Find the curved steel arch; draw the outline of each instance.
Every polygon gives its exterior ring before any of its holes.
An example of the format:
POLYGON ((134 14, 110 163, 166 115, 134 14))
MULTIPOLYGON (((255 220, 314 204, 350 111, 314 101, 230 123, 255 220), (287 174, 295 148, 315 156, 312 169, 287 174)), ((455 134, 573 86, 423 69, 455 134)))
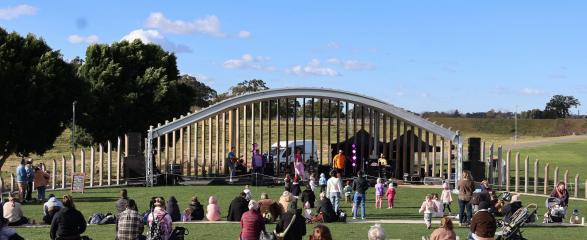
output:
POLYGON ((455 137, 456 133, 448 129, 431 122, 423 118, 405 110, 387 103, 381 100, 371 97, 351 92, 325 88, 280 88, 251 93, 231 98, 208 107, 198 112, 192 113, 177 120, 153 129, 149 131, 149 142, 153 139, 180 128, 186 127, 190 124, 203 120, 222 112, 253 102, 282 98, 321 98, 334 99, 356 103, 376 109, 380 112, 392 115, 417 127, 420 127, 445 138, 451 140, 455 137))

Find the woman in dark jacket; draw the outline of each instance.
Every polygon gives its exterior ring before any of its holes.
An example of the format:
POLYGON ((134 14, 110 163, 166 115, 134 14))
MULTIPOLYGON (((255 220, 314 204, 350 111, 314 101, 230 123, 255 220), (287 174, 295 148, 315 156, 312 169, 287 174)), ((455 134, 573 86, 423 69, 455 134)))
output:
POLYGON ((559 199, 562 207, 567 207, 568 205, 569 198, 569 194, 566 188, 566 186, 564 182, 559 182, 557 185, 557 186, 551 193, 550 197, 554 197, 559 199))
POLYGON ((315 195, 313 191, 312 192, 311 187, 310 185, 306 185, 306 189, 302 192, 301 201, 302 199, 302 205, 303 205, 307 202, 309 202, 310 206, 310 208, 314 208, 315 202, 315 195))
POLYGON ((171 196, 168 200, 166 209, 170 216, 173 222, 181 221, 181 214, 176 198, 173 196, 171 196))
POLYGON ((249 202, 246 199, 246 194, 243 192, 241 192, 240 195, 235 198, 231 203, 229 207, 227 219, 227 221, 241 221, 241 218, 243 214, 249 210, 248 206, 249 202))
POLYGON ((331 202, 328 198, 325 197, 325 192, 321 192, 323 193, 320 193, 320 205, 317 209, 317 213, 319 214, 323 214, 323 218, 324 222, 335 222, 337 219, 337 215, 331 202))
POLYGON ((81 239, 81 235, 86 229, 86 222, 84 217, 81 212, 76 209, 75 208, 72 197, 69 195, 65 195, 63 198, 63 203, 64 207, 59 210, 55 215, 52 221, 50 231, 50 237, 52 240, 59 239, 63 239, 74 240, 81 239))
POLYGON ((289 211, 285 212, 280 216, 280 220, 276 226, 276 233, 282 233, 290 226, 285 235, 283 239, 286 240, 302 240, 303 236, 306 235, 306 229, 305 218, 302 216, 301 209, 296 209, 295 204, 290 204, 289 211), (295 220, 293 219, 295 215, 295 220))
POLYGON ((470 172, 465 170, 463 173, 462 179, 458 183, 459 196, 458 194, 459 202, 459 210, 460 208, 459 216, 459 220, 460 224, 468 224, 472 217, 472 206, 470 202, 472 198, 474 189, 474 184, 473 179, 470 172), (465 209, 467 213, 465 215, 465 209))
POLYGON ((199 201, 197 197, 198 196, 194 196, 191 201, 190 205, 189 206, 192 210, 191 216, 191 220, 203 220, 204 216, 204 211, 203 206, 199 201))

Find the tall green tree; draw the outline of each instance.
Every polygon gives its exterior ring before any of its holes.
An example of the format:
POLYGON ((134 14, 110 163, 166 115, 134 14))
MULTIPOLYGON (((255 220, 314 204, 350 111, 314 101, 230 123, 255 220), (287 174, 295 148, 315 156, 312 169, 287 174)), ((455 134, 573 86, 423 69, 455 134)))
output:
POLYGON ((192 89, 195 95, 194 106, 200 108, 208 107, 212 102, 218 95, 216 90, 213 89, 205 84, 201 82, 195 77, 190 75, 185 74, 180 77, 179 82, 188 86, 192 89))
POLYGON ((160 46, 152 44, 145 44, 138 40, 131 42, 123 41, 108 45, 104 44, 92 45, 87 48, 85 61, 79 71, 81 77, 90 84, 91 99, 87 102, 80 104, 84 113, 79 122, 93 137, 95 141, 100 142, 117 137, 126 132, 135 131, 145 133, 148 127, 188 112, 191 106, 195 103, 196 95, 192 87, 179 81, 179 73, 176 62, 176 56, 172 53, 164 51, 160 46))
POLYGON ((570 112, 569 113, 570 108, 580 106, 579 100, 573 96, 554 95, 546 105, 545 110, 546 113, 557 118, 565 118, 569 116, 570 112))
POLYGON ((68 63, 64 61, 59 51, 54 51, 41 39, 31 34, 23 37, 16 33, 8 33, 0 27, 0 169, 11 154, 26 156, 32 153, 41 155, 51 148, 55 140, 63 131, 72 116, 72 104, 84 91, 83 83, 77 79, 74 68, 68 63))

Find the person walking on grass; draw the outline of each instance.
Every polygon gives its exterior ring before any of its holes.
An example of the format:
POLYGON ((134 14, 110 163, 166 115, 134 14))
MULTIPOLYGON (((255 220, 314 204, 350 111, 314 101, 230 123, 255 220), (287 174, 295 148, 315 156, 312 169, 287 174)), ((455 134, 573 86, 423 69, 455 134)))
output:
POLYGON ((443 205, 443 212, 446 213, 448 209, 448 215, 450 216, 452 214, 450 206, 452 202, 452 194, 450 188, 449 190, 449 185, 448 183, 444 183, 443 186, 443 190, 440 197, 443 205))
POLYGON ((53 240, 59 239, 63 239, 74 240, 81 239, 81 234, 85 232, 87 225, 84 217, 81 212, 76 209, 71 195, 65 195, 63 198, 63 203, 64 207, 56 213, 52 221, 50 229, 50 238, 53 240))
POLYGON ((388 185, 388 189, 387 189, 386 193, 388 204, 388 209, 390 209, 394 207, 394 201, 396 193, 396 191, 395 187, 394 187, 392 182, 391 181, 388 185))
POLYGON ((377 178, 377 182, 375 186, 375 208, 382 208, 383 196, 385 191, 385 187, 384 186, 383 181, 381 178, 377 178))
POLYGON ((366 192, 369 187, 368 181, 364 178, 363 173, 362 171, 358 171, 357 176, 357 177, 353 182, 352 187, 354 192, 353 215, 353 219, 357 219, 356 218, 358 214, 359 206, 361 209, 361 219, 365 220, 366 210, 366 192))
POLYGON ((472 210, 472 206, 470 202, 472 198, 474 189, 475 189, 473 179, 469 171, 465 170, 463 173, 462 179, 458 181, 459 199, 459 222, 460 226, 469 224, 473 214, 472 210))
POLYGON ((433 200, 432 201, 432 196, 429 194, 427 194, 425 200, 423 201, 421 206, 419 210, 419 213, 424 214, 424 221, 428 230, 431 228, 431 222, 433 214, 438 211, 437 207, 433 200))

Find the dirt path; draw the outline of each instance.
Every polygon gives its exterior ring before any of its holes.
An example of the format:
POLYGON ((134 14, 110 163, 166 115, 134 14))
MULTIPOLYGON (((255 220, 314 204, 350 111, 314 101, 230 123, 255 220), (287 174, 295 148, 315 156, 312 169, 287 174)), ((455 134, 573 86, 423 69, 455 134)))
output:
POLYGON ((507 145, 503 145, 505 149, 522 149, 542 146, 555 144, 559 143, 563 143, 574 142, 583 140, 587 140, 587 135, 573 135, 571 136, 553 137, 523 141, 516 144, 511 143, 507 145))

